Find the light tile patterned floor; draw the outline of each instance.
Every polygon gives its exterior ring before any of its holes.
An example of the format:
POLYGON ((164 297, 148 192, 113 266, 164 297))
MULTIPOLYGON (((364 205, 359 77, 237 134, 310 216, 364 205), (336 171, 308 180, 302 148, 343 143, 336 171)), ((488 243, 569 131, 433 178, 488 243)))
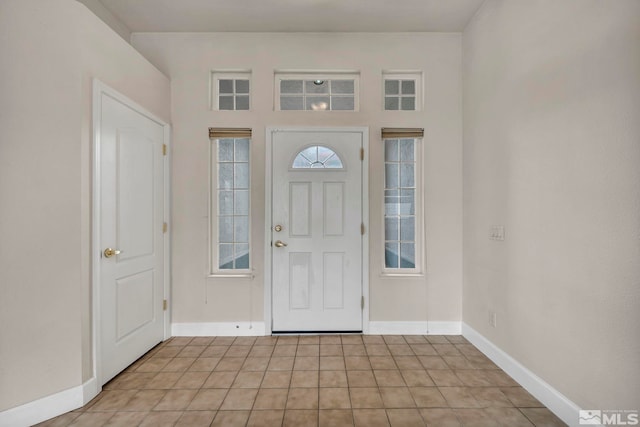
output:
POLYGON ((240 337, 175 337, 157 346, 106 385, 98 396, 84 407, 40 424, 44 426, 226 426, 332 426, 401 426, 561 426, 566 425, 461 336, 395 336, 324 335, 318 336, 240 337))

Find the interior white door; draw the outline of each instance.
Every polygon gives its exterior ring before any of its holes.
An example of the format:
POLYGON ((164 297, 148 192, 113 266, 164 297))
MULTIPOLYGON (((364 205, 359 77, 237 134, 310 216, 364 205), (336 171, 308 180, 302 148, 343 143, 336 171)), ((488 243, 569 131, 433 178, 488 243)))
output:
POLYGON ((362 221, 362 171, 361 150, 363 146, 362 133, 346 131, 279 131, 273 133, 272 148, 272 305, 272 331, 362 331, 362 326, 362 221))
POLYGON ((164 290, 163 222, 164 218, 164 163, 163 159, 164 125, 101 91, 101 112, 99 136, 100 192, 99 240, 101 249, 99 289, 99 324, 100 380, 103 385, 155 345, 163 340, 164 328, 163 304, 164 290))

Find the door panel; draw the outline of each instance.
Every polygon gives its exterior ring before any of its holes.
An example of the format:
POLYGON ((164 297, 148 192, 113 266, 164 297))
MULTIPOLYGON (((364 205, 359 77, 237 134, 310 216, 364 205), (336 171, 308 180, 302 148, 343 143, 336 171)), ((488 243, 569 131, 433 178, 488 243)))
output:
POLYGON ((343 236, 344 232, 344 183, 325 182, 323 185, 323 201, 324 213, 323 217, 324 225, 323 229, 325 237, 332 236, 343 236))
POLYGON ((359 154, 363 143, 361 133, 345 131, 283 131, 274 133, 273 143, 272 246, 272 331, 334 331, 362 329, 362 238, 361 234, 362 212, 362 165, 359 154), (324 169, 322 162, 334 151, 344 167, 324 169), (293 159, 300 159, 299 153, 304 157, 300 164, 309 164, 308 168, 293 168, 293 159), (276 231, 276 225, 281 225, 281 231, 276 231), (278 240, 287 245, 276 245, 278 240))
POLYGON ((154 274, 152 270, 148 270, 128 277, 123 277, 116 280, 116 306, 115 310, 117 317, 116 322, 117 328, 116 343, 125 337, 139 328, 152 321, 154 316, 153 304, 154 282, 154 274))
POLYGON ((98 239, 102 252, 108 247, 120 252, 109 257, 103 252, 100 259, 99 298, 99 321, 100 380, 103 385, 162 340, 164 336, 163 296, 164 292, 164 243, 163 239, 164 203, 164 161, 163 156, 164 126, 104 92, 100 92, 101 115, 99 132, 100 186, 99 214, 100 222, 98 239))
POLYGON ((118 133, 117 144, 117 176, 116 209, 118 214, 117 229, 117 239, 118 247, 128 247, 118 257, 117 262, 122 262, 140 256, 149 256, 153 254, 154 246, 153 221, 148 220, 154 216, 154 158, 153 154, 154 142, 142 133, 126 130, 118 133))

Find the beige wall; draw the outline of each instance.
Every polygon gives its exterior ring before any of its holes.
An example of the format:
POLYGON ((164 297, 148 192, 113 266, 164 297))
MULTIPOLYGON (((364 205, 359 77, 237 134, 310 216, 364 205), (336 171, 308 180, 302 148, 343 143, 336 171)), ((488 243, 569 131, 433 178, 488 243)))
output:
POLYGON ((132 44, 171 78, 174 140, 172 163, 173 219, 172 223, 173 257, 172 317, 174 322, 206 322, 259 321, 263 319, 264 249, 264 223, 265 130, 266 126, 368 126, 370 130, 370 263, 371 321, 461 320, 462 235, 461 70, 461 34, 257 34, 253 33, 185 34, 163 34, 133 33, 132 44), (252 256, 255 275, 254 280, 208 278, 208 126, 253 127, 252 154, 252 256), (425 277, 394 279, 380 277, 382 262, 382 173, 382 146, 379 135, 381 126, 425 127, 424 151, 427 268, 425 277), (360 112, 273 112, 274 69, 339 70, 359 70, 361 74, 360 112), (216 112, 209 109, 209 72, 222 69, 252 69, 252 112, 216 112), (425 109, 419 112, 382 112, 382 69, 424 71, 425 109))
POLYGON ((91 81, 94 76, 124 93, 168 121, 170 100, 168 79, 164 76, 82 5, 72 0, 7 0, 0 3, 0 180, 0 411, 82 384, 92 376, 90 300, 91 164, 91 81))
POLYGON ((522 2, 488 0, 466 29, 463 37, 464 123, 464 321, 582 408, 639 409, 640 389, 640 137, 640 2, 633 0, 600 1, 596 0, 522 2), (490 225, 505 225, 506 238, 503 243, 488 239, 490 225), (489 327, 489 311, 497 312, 497 328, 489 327))

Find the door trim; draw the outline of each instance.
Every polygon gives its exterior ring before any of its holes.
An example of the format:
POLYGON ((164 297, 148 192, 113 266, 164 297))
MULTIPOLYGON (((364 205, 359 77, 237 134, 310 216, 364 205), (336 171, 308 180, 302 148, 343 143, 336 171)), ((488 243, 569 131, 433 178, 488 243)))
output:
POLYGON ((274 134, 278 132, 345 132, 360 133, 364 150, 364 158, 362 162, 362 221, 365 227, 365 232, 362 238, 362 295, 364 299, 364 306, 362 310, 362 334, 369 334, 369 199, 369 127, 274 127, 266 127, 265 149, 265 242, 264 246, 265 262, 264 287, 264 313, 265 335, 271 335, 273 322, 272 309, 272 253, 271 242, 273 169, 273 162, 272 153, 274 134))
MULTIPOLYGON (((97 393, 102 389, 100 374, 101 361, 100 294, 99 290, 101 273, 100 267, 102 244, 99 239, 101 226, 100 208, 101 190, 100 138, 102 115, 102 96, 105 95, 117 100, 135 111, 161 125, 164 131, 164 142, 167 147, 167 153, 163 159, 164 199, 163 214, 165 223, 170 224, 170 144, 170 125, 121 93, 113 89, 97 79, 93 79, 93 86, 92 151, 93 149, 92 162, 93 167, 92 176, 92 201, 91 260, 92 264, 91 289, 92 294, 91 303, 92 359, 93 377, 96 381, 97 393)), ((170 228, 163 236, 163 247, 164 279, 163 288, 164 298, 170 303, 170 228)), ((164 311, 163 320, 164 339, 171 337, 170 308, 164 311)))

